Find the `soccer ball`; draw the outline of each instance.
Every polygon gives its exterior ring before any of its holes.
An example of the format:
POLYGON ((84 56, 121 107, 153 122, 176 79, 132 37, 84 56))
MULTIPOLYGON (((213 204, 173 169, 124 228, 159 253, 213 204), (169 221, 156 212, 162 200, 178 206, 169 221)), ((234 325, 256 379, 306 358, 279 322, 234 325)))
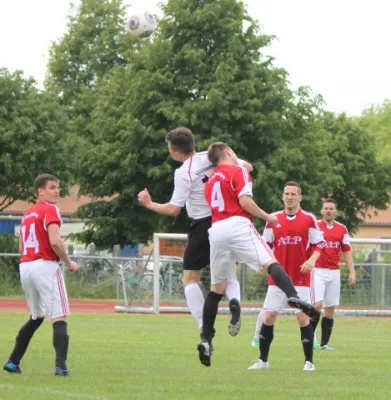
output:
POLYGON ((132 13, 128 21, 128 27, 129 33, 140 38, 146 38, 152 35, 152 34, 156 28, 157 24, 156 20, 153 14, 147 11, 142 12, 132 13))

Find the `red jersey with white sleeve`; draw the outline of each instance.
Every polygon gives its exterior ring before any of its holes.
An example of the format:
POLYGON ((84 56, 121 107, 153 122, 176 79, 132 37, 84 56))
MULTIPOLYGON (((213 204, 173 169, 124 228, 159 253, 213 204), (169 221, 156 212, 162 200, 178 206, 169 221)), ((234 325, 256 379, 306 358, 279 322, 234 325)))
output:
POLYGON ((246 195, 252 196, 252 184, 251 177, 244 166, 223 164, 216 167, 213 173, 205 185, 205 197, 212 210, 212 223, 226 219, 235 216, 241 216, 247 218, 252 222, 252 216, 242 208, 239 202, 239 196, 246 195))
MULTIPOLYGON (((300 270, 301 265, 309 258, 314 250, 322 251, 325 244, 322 231, 319 228, 317 220, 314 215, 300 209, 296 215, 290 216, 286 214, 284 210, 276 213, 279 221, 278 224, 272 226, 268 223, 266 224, 263 236, 266 241, 274 251, 274 255, 276 259, 283 267, 292 280, 294 286, 310 286, 310 273, 302 273, 300 270)), ((276 285, 270 275, 268 281, 268 285, 276 285)))
POLYGON ((349 233, 346 226, 336 221, 334 221, 332 225, 328 226, 324 220, 319 220, 319 226, 324 235, 324 238, 326 242, 326 246, 323 250, 323 252, 317 261, 314 267, 320 268, 335 269, 339 269, 340 251, 346 252, 351 250, 349 233))
POLYGON ((60 211, 56 205, 44 202, 38 202, 26 211, 22 220, 20 233, 22 240, 22 255, 19 262, 29 262, 39 259, 59 261, 59 258, 53 250, 50 244, 48 230, 48 226, 53 223, 54 223, 60 226, 62 222, 60 211))

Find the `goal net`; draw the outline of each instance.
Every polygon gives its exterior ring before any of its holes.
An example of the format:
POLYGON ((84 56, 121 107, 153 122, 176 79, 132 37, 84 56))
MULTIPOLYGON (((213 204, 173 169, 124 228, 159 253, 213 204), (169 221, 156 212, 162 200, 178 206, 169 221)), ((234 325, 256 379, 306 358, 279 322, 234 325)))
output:
MULTIPOLYGON (((186 305, 182 283, 182 256, 187 235, 181 234, 155 233, 153 239, 153 250, 152 254, 141 259, 135 259, 119 267, 117 287, 117 305, 114 311, 121 312, 140 312, 155 313, 172 312, 176 313, 189 312, 186 305)), ((350 286, 348 280, 348 270, 341 259, 341 304, 335 312, 340 315, 352 315, 363 316, 368 315, 391 316, 391 239, 368 239, 351 239, 357 280, 356 285, 350 286)), ((267 272, 260 277, 252 270, 244 265, 239 264, 237 268, 237 277, 240 283, 242 297, 241 301, 243 314, 257 314, 262 308, 267 288, 267 272)), ((210 283, 209 267, 201 275, 200 284, 206 294, 209 289, 210 283)), ((223 300, 219 312, 224 313, 228 312, 227 301, 223 300)), ((285 313, 289 314, 293 313, 293 309, 286 309, 285 313)))

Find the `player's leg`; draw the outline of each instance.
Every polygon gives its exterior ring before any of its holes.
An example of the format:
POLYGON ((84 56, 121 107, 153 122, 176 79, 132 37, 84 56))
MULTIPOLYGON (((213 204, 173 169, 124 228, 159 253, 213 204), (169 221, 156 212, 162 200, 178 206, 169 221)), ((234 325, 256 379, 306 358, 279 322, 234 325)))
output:
POLYGON ((199 284, 201 271, 205 266, 209 265, 210 253, 210 247, 208 235, 208 230, 210 226, 210 219, 206 219, 195 223, 191 228, 188 234, 188 238, 185 249, 183 259, 183 265, 184 269, 183 274, 183 283, 186 301, 189 309, 196 321, 200 329, 202 328, 202 317, 205 298, 199 284))
POLYGON ((21 283, 28 305, 30 312, 30 319, 22 326, 17 335, 14 348, 8 360, 4 366, 4 370, 13 373, 21 373, 21 370, 19 366, 20 362, 28 347, 31 339, 44 320, 44 312, 41 306, 40 297, 34 285, 34 281, 32 275, 32 271, 29 265, 23 262, 20 267, 21 283))
POLYGON ((327 287, 325 295, 324 304, 324 315, 321 322, 322 334, 321 339, 320 348, 324 350, 335 350, 329 343, 333 328, 334 324, 334 319, 335 307, 339 305, 340 295, 340 270, 328 270, 330 277, 330 281, 327 287))
MULTIPOLYGON (((326 289, 327 281, 324 268, 315 268, 311 273, 311 287, 310 289, 311 301, 317 309, 321 312, 323 305, 324 298, 326 289)), ((319 344, 316 339, 316 331, 320 318, 318 319, 311 319, 310 322, 313 328, 314 334, 314 348, 319 348, 319 344)))
POLYGON ((257 318, 256 325, 253 338, 251 344, 252 347, 257 348, 259 347, 259 339, 260 333, 264 318, 264 310, 262 309, 257 318))
POLYGON ((38 287, 40 294, 45 306, 46 311, 51 319, 53 330, 53 346, 55 350, 55 375, 62 376, 69 376, 70 372, 67 366, 67 358, 69 343, 69 339, 67 321, 67 317, 69 313, 69 307, 67 293, 62 272, 57 262, 50 261, 45 261, 45 265, 41 268, 38 287))
POLYGON ((260 355, 258 360, 247 369, 252 370, 260 370, 269 368, 269 353, 272 342, 274 338, 274 326, 277 316, 285 307, 287 299, 285 294, 277 286, 271 285, 268 288, 264 304, 264 318, 259 337, 259 347, 260 355))
MULTIPOLYGON (((313 353, 314 335, 314 331, 312 325, 310 324, 310 320, 308 316, 299 310, 296 315, 300 329, 300 333, 303 350, 305 358, 304 371, 314 371, 315 367, 313 363, 313 353)), ((310 301, 310 288, 306 287, 296 287, 300 297, 301 298, 306 301, 310 301)))
POLYGON ((240 226, 235 230, 236 234, 235 242, 236 244, 234 254, 238 257, 237 259, 244 262, 253 269, 257 270, 261 267, 266 270, 272 278, 276 286, 280 288, 284 292, 288 299, 288 304, 293 307, 300 309, 312 318, 319 318, 319 311, 311 304, 300 299, 298 295, 291 279, 281 265, 275 259, 272 251, 265 241, 252 224, 240 226))

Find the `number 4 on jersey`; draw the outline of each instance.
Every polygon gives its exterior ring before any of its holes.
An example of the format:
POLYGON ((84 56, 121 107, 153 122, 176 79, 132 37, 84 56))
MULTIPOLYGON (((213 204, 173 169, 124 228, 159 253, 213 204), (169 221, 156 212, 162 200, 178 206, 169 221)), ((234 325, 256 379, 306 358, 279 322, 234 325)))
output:
POLYGON ((221 186, 219 181, 217 181, 213 186, 211 200, 211 207, 214 208, 218 208, 218 212, 224 211, 225 204, 224 201, 221 189, 221 186))
POLYGON ((40 252, 39 251, 39 244, 36 236, 35 227, 35 223, 31 223, 29 227, 28 237, 26 239, 26 226, 22 226, 22 231, 23 251, 23 255, 27 255, 27 248, 34 248, 36 253, 40 252))

